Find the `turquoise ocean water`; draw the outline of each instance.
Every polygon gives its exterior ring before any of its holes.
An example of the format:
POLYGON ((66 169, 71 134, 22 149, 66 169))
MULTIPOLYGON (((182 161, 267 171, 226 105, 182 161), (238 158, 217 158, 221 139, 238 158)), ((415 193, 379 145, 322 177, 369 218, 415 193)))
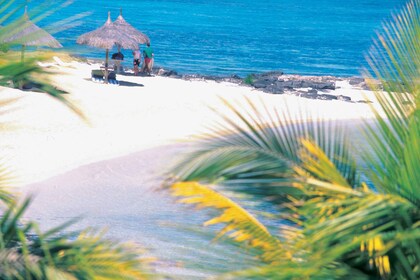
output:
MULTIPOLYGON (((104 23, 109 10, 113 20, 119 15, 119 7, 123 8, 123 15, 128 22, 149 36, 155 51, 156 64, 183 73, 195 73, 217 75, 226 75, 237 74, 244 76, 250 73, 276 70, 280 70, 286 73, 345 76, 359 75, 361 67, 365 65, 364 57, 383 21, 390 18, 391 14, 404 5, 404 0, 346 0, 270 0, 262 1, 240 0, 117 0, 110 1, 95 0, 75 0, 72 5, 39 22, 40 27, 79 13, 91 12, 90 16, 84 19, 83 25, 55 34, 66 49, 90 58, 104 58, 104 50, 76 45, 76 38, 83 33, 96 29, 104 23)), ((126 58, 125 64, 129 67, 131 60, 131 50, 125 50, 126 58)), ((29 7, 36 5, 36 1, 32 1, 29 7)))

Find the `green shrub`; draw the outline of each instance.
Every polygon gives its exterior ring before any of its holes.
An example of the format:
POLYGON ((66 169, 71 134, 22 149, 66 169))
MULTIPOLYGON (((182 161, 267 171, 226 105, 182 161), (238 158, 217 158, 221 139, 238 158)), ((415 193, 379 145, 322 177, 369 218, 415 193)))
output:
POLYGON ((251 74, 250 74, 244 79, 244 83, 250 85, 252 85, 254 81, 253 75, 251 74))

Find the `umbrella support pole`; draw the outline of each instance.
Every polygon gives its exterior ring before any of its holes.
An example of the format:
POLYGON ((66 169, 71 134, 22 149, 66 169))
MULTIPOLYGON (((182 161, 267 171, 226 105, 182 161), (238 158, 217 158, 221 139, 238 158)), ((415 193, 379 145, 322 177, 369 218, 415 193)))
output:
POLYGON ((108 69, 108 61, 109 51, 110 50, 106 49, 106 53, 105 68, 105 83, 108 84, 108 78, 109 74, 108 69))

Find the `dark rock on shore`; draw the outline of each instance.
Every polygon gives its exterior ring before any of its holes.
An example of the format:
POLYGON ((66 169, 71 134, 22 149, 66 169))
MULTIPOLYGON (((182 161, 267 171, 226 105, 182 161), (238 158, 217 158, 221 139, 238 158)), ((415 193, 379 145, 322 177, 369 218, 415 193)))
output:
POLYGON ((194 74, 189 74, 179 75, 176 71, 163 69, 162 67, 153 69, 154 74, 161 76, 172 77, 187 80, 211 80, 221 82, 230 82, 243 85, 247 84, 255 88, 266 92, 275 93, 283 93, 285 89, 297 89, 306 88, 310 90, 336 90, 335 82, 342 79, 336 77, 328 76, 312 76, 286 75, 280 71, 274 71, 258 74, 251 74, 245 79, 244 79, 237 75, 233 75, 228 77, 194 74))
POLYGON ((369 88, 364 78, 358 77, 351 77, 349 80, 349 84, 353 86, 358 87, 365 90, 368 90, 369 88))
MULTIPOLYGON (((343 78, 331 76, 313 76, 287 75, 280 71, 274 71, 258 74, 252 74, 244 79, 237 75, 227 76, 226 77, 195 74, 189 74, 179 75, 176 71, 157 68, 152 70, 156 75, 181 79, 192 81, 197 80, 203 81, 208 80, 219 82, 228 82, 244 86, 248 86, 270 94, 282 94, 286 93, 291 94, 305 98, 324 100, 336 100, 352 102, 351 97, 342 95, 329 94, 329 92, 336 90, 336 82, 346 80, 353 86, 363 89, 368 89, 365 78, 357 77, 343 78)), ((375 82, 379 86, 380 82, 375 82)))
POLYGON ((263 90, 263 91, 275 93, 280 93, 284 92, 284 89, 295 89, 306 88, 318 90, 335 90, 336 88, 335 83, 338 78, 326 76, 322 77, 310 76, 288 75, 284 75, 283 72, 268 72, 261 74, 255 74, 250 76, 251 80, 251 84, 254 88, 263 90))
POLYGON ((251 77, 253 81, 259 81, 274 82, 278 80, 278 77, 282 76, 284 73, 280 71, 270 71, 272 72, 267 72, 259 74, 251 74, 250 77, 251 77))
POLYGON ((365 83, 365 79, 364 78, 356 77, 352 77, 351 79, 350 77, 349 84, 352 85, 361 85, 359 84, 365 83))
POLYGON ((188 81, 197 80, 215 80, 210 76, 205 76, 197 74, 185 74, 178 77, 184 80, 190 80, 188 81))
POLYGON ((161 69, 156 70, 154 69, 156 71, 152 71, 157 75, 167 77, 178 77, 180 76, 176 71, 172 70, 166 70, 161 68, 161 69))
POLYGON ((233 75, 229 77, 219 77, 215 80, 221 82, 227 82, 237 84, 241 84, 243 83, 243 79, 240 77, 236 75, 233 75))
POLYGON ((214 76, 210 75, 192 74, 182 74, 182 75, 173 70, 168 70, 161 68, 155 68, 154 67, 153 72, 155 75, 180 79, 191 81, 206 81, 204 80, 210 81, 225 82, 229 82, 237 84, 242 84, 243 80, 242 78, 237 75, 233 75, 228 77, 214 76))
POLYGON ((314 89, 325 90, 334 90, 336 89, 335 82, 313 82, 306 87, 309 87, 314 89))
POLYGON ((336 100, 338 99, 337 96, 329 94, 322 94, 318 96, 318 99, 323 100, 336 100))
POLYGON ((263 93, 264 92, 275 94, 282 94, 284 93, 284 89, 281 87, 279 87, 274 84, 275 85, 268 85, 267 87, 263 88, 262 89, 263 93))
POLYGON ((303 92, 298 96, 310 99, 317 99, 319 95, 318 94, 318 93, 313 91, 311 92, 307 91, 309 92, 303 92))
POLYGON ((339 95, 337 96, 337 100, 344 101, 351 101, 351 97, 347 96, 339 95))
POLYGON ((261 81, 256 81, 258 82, 253 82, 251 85, 255 88, 259 89, 261 88, 265 88, 273 84, 269 83, 271 82, 261 81))
POLYGON ((371 80, 359 77, 351 77, 349 80, 349 84, 355 87, 362 88, 360 89, 367 90, 371 90, 371 89, 368 84, 368 81, 371 86, 375 87, 375 88, 383 90, 383 87, 379 81, 375 80, 371 80))

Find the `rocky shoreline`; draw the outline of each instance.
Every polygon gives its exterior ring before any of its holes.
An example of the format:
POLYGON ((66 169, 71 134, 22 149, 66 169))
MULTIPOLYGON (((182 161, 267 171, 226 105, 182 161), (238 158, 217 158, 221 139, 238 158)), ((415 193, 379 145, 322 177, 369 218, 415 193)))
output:
POLYGON ((350 96, 332 94, 338 87, 336 82, 347 81, 352 87, 363 90, 370 90, 365 79, 360 77, 350 77, 320 76, 308 76, 284 74, 284 72, 274 71, 258 74, 252 74, 245 78, 235 75, 224 77, 194 74, 182 75, 172 70, 168 70, 161 68, 157 68, 152 72, 156 75, 187 80, 198 80, 202 81, 209 80, 219 82, 228 82, 244 86, 248 86, 267 93, 276 94, 290 94, 310 99, 331 100, 337 100, 353 102, 350 96))
MULTIPOLYGON (((251 87, 257 90, 272 94, 289 94, 309 99, 330 100, 338 100, 350 102, 367 102, 362 100, 354 101, 350 96, 334 94, 336 89, 338 89, 337 82, 347 81, 353 88, 363 90, 370 90, 365 79, 360 77, 313 76, 307 75, 286 74, 280 71, 273 71, 262 73, 248 75, 245 79, 237 75, 224 76, 193 74, 179 74, 178 72, 160 67, 153 67, 153 75, 193 81, 207 81, 226 82, 233 83, 238 85, 251 87)), ((131 68, 125 68, 126 73, 131 72, 131 68)), ((98 63, 92 60, 89 62, 98 63)), ((378 82, 375 84, 379 86, 378 82)))

